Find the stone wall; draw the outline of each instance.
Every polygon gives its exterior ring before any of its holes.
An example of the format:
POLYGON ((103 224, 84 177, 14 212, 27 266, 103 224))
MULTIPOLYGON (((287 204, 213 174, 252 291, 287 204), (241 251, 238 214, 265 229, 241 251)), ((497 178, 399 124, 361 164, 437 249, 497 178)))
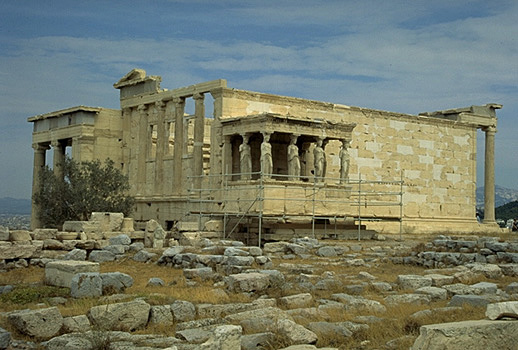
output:
MULTIPOLYGON (((476 127, 467 123, 455 123, 449 120, 426 116, 414 116, 287 97, 239 90, 225 89, 221 119, 263 113, 278 113, 316 120, 320 119, 344 123, 356 123, 350 147, 350 179, 357 179, 360 173, 362 180, 379 181, 392 181, 404 179, 404 201, 403 214, 408 222, 405 226, 407 231, 426 231, 431 221, 438 222, 443 226, 454 225, 455 230, 477 231, 481 230, 475 219, 476 159, 476 127), (424 225, 419 225, 422 219, 428 222, 424 225)), ((328 157, 327 175, 331 177, 336 176, 339 170, 338 159, 339 145, 330 142, 325 149, 328 157)), ((361 209, 366 216, 398 216, 399 208, 387 208, 374 207, 361 209)))

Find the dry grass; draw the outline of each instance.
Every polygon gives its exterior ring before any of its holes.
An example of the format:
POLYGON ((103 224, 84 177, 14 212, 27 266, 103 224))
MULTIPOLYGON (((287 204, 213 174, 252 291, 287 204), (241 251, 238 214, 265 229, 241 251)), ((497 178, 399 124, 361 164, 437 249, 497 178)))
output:
MULTIPOLYGON (((168 304, 176 300, 186 300, 196 304, 201 303, 219 304, 227 303, 250 302, 250 298, 243 294, 232 294, 221 288, 215 288, 212 281, 198 281, 193 286, 184 278, 182 270, 153 264, 140 263, 129 259, 101 264, 101 272, 123 272, 133 277, 135 283, 124 292, 130 297, 140 296, 145 298, 151 305, 168 304), (165 282, 165 286, 146 286, 151 277, 159 277, 165 282)), ((387 313, 369 313, 382 319, 379 323, 371 325, 369 330, 357 332, 344 343, 336 339, 319 339, 318 346, 334 346, 343 349, 372 349, 383 348, 389 340, 400 339, 398 348, 405 349, 410 347, 418 334, 420 325, 484 318, 484 308, 473 308, 465 307, 458 311, 436 314, 415 320, 409 316, 418 311, 446 306, 446 301, 425 305, 400 305, 387 307, 387 313)), ((378 261, 367 266, 346 266, 342 258, 328 259, 323 263, 298 258, 291 260, 273 259, 274 268, 279 268, 280 263, 288 263, 296 266, 306 264, 314 266, 314 275, 321 275, 325 272, 331 272, 339 283, 328 289, 312 293, 315 299, 329 298, 331 294, 344 292, 344 286, 364 282, 358 278, 358 273, 364 271, 374 275, 378 282, 395 282, 399 274, 425 274, 426 269, 418 266, 398 265, 383 261, 378 261)), ((34 289, 41 292, 42 298, 25 304, 18 304, 10 302, 0 302, 0 311, 11 311, 17 309, 41 307, 37 303, 47 303, 48 296, 43 296, 44 269, 32 266, 25 269, 17 269, 0 274, 0 285, 11 284, 21 288, 30 296, 34 289)), ((73 316, 87 313, 90 308, 107 302, 99 298, 70 299, 64 304, 58 306, 63 316, 73 316)), ((328 317, 306 320, 310 322, 323 321, 335 322, 354 321, 355 316, 366 315, 365 312, 348 311, 336 308, 328 311, 328 317)), ((143 334, 149 333, 168 335, 174 335, 175 325, 155 324, 137 332, 143 334)), ((505 277, 495 280, 488 279, 482 276, 475 276, 465 283, 471 284, 482 281, 495 282, 501 289, 516 280, 512 277, 505 277)), ((360 294, 366 298, 384 303, 383 295, 368 287, 360 294)), ((272 289, 268 291, 269 296, 277 298, 285 295, 296 294, 295 290, 272 289)), ((271 345, 271 349, 287 346, 286 338, 277 337, 271 345)), ((1 325, 5 328, 10 328, 2 320, 1 325)))

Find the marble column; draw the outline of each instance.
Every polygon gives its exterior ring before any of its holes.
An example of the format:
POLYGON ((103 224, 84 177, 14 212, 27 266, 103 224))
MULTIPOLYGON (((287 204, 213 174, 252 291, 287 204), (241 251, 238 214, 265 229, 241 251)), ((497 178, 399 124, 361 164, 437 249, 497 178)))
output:
POLYGON ((183 170, 183 161, 182 163, 184 144, 185 144, 184 137, 184 120, 185 98, 174 98, 173 101, 175 104, 175 128, 174 151, 174 165, 173 188, 173 192, 176 194, 182 194, 183 170))
POLYGON ((40 178, 41 172, 45 166, 46 158, 46 152, 49 148, 49 146, 44 144, 33 144, 32 147, 34 149, 33 172, 32 195, 31 225, 31 230, 41 227, 41 223, 39 218, 40 212, 40 206, 35 203, 35 195, 39 192, 41 183, 40 178))
POLYGON ((60 178, 64 177, 64 167, 65 153, 65 149, 64 145, 62 141, 57 140, 51 142, 51 145, 53 149, 53 171, 56 176, 60 178))
POLYGON ((137 172, 137 194, 143 195, 145 191, 146 175, 146 162, 148 154, 148 141, 150 142, 152 141, 147 139, 148 132, 147 109, 147 105, 139 105, 137 109, 139 113, 138 145, 137 172))
POLYGON ((197 93, 192 96, 195 101, 195 115, 193 155, 194 161, 194 169, 193 174, 195 178, 194 184, 195 188, 200 189, 203 172, 203 150, 205 126, 205 117, 204 94, 197 93))
POLYGON ((155 181, 154 188, 155 194, 163 194, 164 169, 164 162, 165 143, 169 141, 166 140, 165 119, 165 110, 166 104, 161 100, 156 102, 155 103, 155 108, 157 115, 157 143, 156 147, 155 168, 155 181))
POLYGON ((485 152, 484 175, 484 217, 483 224, 495 224, 495 178, 494 155, 494 148, 495 150, 494 142, 496 131, 496 127, 490 126, 483 129, 485 133, 485 152))

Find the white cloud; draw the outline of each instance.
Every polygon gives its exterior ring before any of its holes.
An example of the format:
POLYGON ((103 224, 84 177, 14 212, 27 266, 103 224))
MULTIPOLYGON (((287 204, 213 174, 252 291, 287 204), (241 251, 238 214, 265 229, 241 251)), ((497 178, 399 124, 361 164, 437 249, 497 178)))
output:
MULTIPOLYGON (((0 122, 3 128, 21 122, 15 134, 27 136, 25 117, 79 104, 118 107, 118 93, 111 85, 133 68, 142 67, 151 75, 162 75, 164 88, 175 88, 206 80, 225 78, 231 87, 254 90, 407 113, 415 113, 492 102, 504 103, 504 109, 499 112, 501 126, 497 139, 497 165, 518 164, 518 155, 504 151, 515 146, 518 82, 518 24, 516 20, 518 5, 513 1, 491 3, 471 2, 472 6, 479 6, 475 14, 459 12, 462 6, 457 5, 458 16, 439 16, 451 5, 451 1, 364 1, 360 3, 337 1, 322 2, 316 7, 313 1, 249 2, 224 1, 220 7, 207 5, 212 16, 198 13, 188 14, 198 24, 205 20, 210 25, 196 29, 201 31, 217 29, 226 35, 218 39, 199 39, 172 35, 156 38, 146 38, 138 33, 144 29, 134 28, 134 39, 127 34, 123 37, 113 33, 108 36, 86 34, 82 37, 62 35, 42 35, 14 40, 4 34, 0 38, 0 44, 9 49, 0 54, 0 122), (251 28, 265 34, 268 38, 264 40, 242 38, 238 30, 251 28), (298 35, 298 29, 314 30, 298 35)), ((510 187, 518 166, 510 165, 515 173, 497 174, 497 183, 510 187)), ((174 23, 175 13, 163 13, 166 21, 174 23)))

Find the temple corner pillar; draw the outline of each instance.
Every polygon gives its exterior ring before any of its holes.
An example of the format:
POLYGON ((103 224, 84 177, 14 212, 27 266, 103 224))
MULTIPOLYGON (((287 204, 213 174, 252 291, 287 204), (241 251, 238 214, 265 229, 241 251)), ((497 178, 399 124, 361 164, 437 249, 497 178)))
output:
POLYGON ((39 191, 41 183, 40 180, 41 172, 45 166, 46 156, 46 152, 49 148, 49 146, 45 144, 36 143, 31 146, 34 150, 33 173, 32 193, 31 224, 31 230, 41 227, 40 214, 40 206, 35 203, 35 196, 39 191))
POLYGON ((496 132, 496 126, 489 126, 482 129, 485 133, 485 152, 484 175, 484 215, 483 224, 496 224, 495 215, 495 165, 494 155, 495 145, 494 141, 496 132))

